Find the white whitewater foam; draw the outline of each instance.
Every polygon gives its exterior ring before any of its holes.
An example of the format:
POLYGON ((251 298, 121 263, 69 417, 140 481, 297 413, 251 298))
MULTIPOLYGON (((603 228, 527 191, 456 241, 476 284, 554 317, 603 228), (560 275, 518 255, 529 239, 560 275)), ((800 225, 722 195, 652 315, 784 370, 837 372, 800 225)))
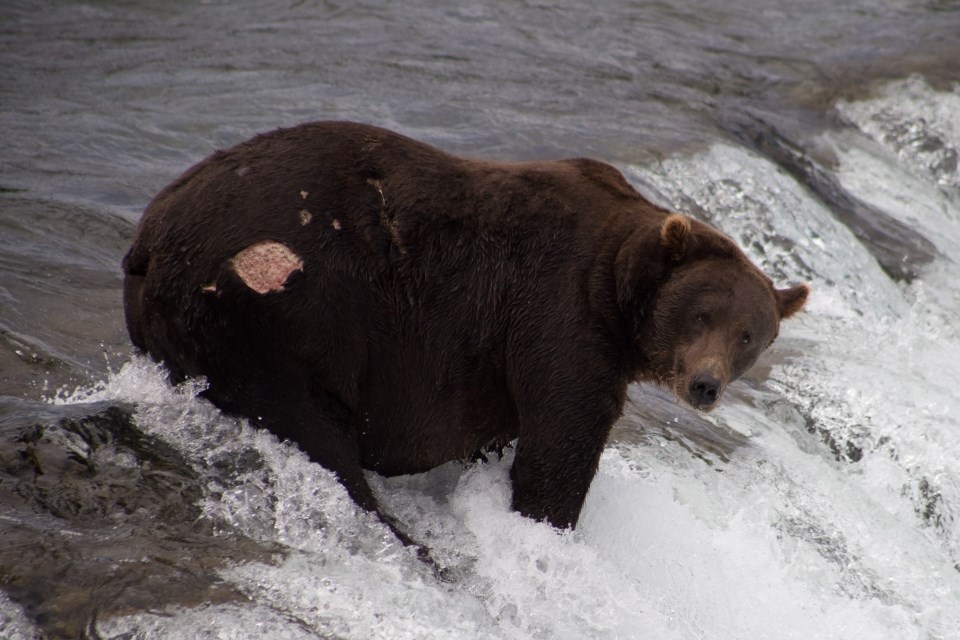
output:
POLYGON ((922 76, 915 75, 903 80, 889 83, 880 89, 874 97, 857 101, 842 101, 837 104, 838 112, 854 124, 864 133, 893 151, 902 164, 931 177, 939 185, 958 193, 960 184, 960 83, 955 83, 949 91, 935 91, 922 76))
POLYGON ((7 640, 39 640, 41 636, 29 622, 21 607, 15 603, 4 593, 0 591, 0 638, 7 640))
MULTIPOLYGON (((658 166, 633 169, 641 181, 656 186, 668 204, 680 209, 708 210, 712 222, 739 240, 765 269, 788 278, 810 278, 814 293, 807 313, 788 323, 775 351, 787 356, 785 363, 772 367, 766 393, 753 394, 757 406, 778 418, 771 422, 753 407, 730 403, 713 417, 720 423, 745 421, 754 426, 752 442, 789 487, 780 511, 780 545, 811 546, 830 564, 839 563, 847 575, 835 575, 823 584, 851 595, 860 594, 906 614, 900 625, 888 620, 890 637, 960 638, 960 409, 954 381, 960 376, 960 348, 955 314, 960 305, 960 274, 952 257, 960 254, 960 220, 952 174, 942 172, 957 148, 957 92, 937 93, 918 80, 894 84, 878 98, 840 108, 863 128, 823 134, 838 159, 840 181, 852 194, 912 226, 932 240, 945 257, 928 267, 922 278, 905 287, 891 284, 854 240, 813 201, 769 162, 741 149, 720 145, 688 159, 668 159, 658 166), (790 239, 793 262, 768 255, 767 246, 780 233, 790 239), (852 463, 830 464, 829 449, 814 457, 810 439, 824 441, 852 463), (942 150, 935 163, 924 150, 942 150), (800 446, 792 448, 786 434, 800 446)), ((776 506, 776 492, 754 504, 776 506)), ((744 486, 764 486, 747 477, 744 486)), ((817 566, 811 557, 802 566, 817 566)))

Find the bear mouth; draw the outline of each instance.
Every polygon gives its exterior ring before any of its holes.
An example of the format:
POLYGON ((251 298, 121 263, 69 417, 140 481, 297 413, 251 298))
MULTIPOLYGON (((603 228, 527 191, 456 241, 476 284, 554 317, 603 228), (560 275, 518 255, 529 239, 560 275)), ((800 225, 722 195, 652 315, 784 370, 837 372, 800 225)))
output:
POLYGON ((718 399, 708 404, 697 404, 691 401, 687 401, 690 406, 699 411, 704 413, 708 413, 717 407, 719 398, 718 399))

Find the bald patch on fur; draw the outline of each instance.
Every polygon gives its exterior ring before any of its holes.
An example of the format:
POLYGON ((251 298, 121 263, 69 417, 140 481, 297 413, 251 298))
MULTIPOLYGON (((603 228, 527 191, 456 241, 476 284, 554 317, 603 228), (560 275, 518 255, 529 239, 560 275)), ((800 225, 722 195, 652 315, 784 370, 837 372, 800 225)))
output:
POLYGON ((260 294, 264 294, 274 291, 283 291, 286 283, 292 273, 303 270, 303 261, 283 244, 271 241, 264 241, 246 248, 237 254, 231 261, 232 268, 248 287, 260 294))

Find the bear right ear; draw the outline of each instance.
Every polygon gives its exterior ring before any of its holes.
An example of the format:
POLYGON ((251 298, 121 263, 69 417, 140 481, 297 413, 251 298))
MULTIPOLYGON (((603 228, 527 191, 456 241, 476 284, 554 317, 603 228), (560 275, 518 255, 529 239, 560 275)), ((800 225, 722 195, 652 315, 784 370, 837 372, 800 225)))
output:
POLYGON ((669 259, 675 262, 679 262, 686 254, 691 233, 691 222, 688 216, 681 214, 672 214, 666 218, 661 228, 660 236, 664 248, 669 259))

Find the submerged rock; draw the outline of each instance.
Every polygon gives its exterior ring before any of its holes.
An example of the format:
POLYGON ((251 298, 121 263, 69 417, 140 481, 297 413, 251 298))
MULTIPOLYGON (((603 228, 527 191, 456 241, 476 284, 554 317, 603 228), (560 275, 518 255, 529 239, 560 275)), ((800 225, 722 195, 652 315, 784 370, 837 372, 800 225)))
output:
POLYGON ((0 587, 48 637, 96 636, 97 620, 172 605, 190 606, 247 599, 217 577, 223 565, 257 560, 266 563, 278 551, 241 536, 214 531, 210 521, 202 517, 197 503, 203 495, 202 480, 174 448, 136 428, 131 407, 107 402, 57 406, 0 397, 0 533, 0 587))
POLYGON ((938 255, 936 248, 932 242, 909 226, 848 193, 833 174, 824 169, 799 147, 771 125, 759 119, 747 116, 744 120, 725 123, 727 130, 740 141, 772 160, 801 184, 834 213, 838 220, 845 224, 874 257, 886 274, 896 281, 912 282, 920 273, 922 268, 933 261, 938 255))

